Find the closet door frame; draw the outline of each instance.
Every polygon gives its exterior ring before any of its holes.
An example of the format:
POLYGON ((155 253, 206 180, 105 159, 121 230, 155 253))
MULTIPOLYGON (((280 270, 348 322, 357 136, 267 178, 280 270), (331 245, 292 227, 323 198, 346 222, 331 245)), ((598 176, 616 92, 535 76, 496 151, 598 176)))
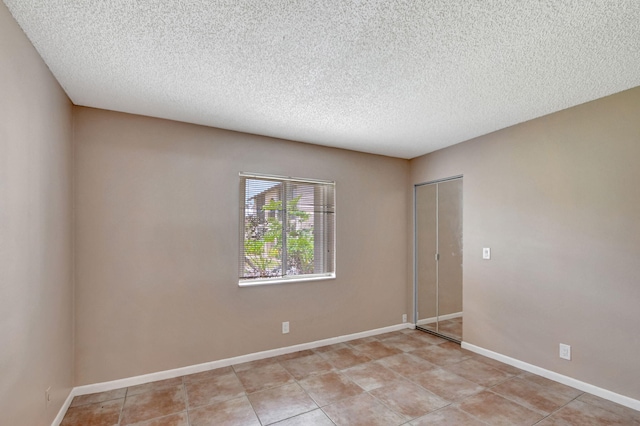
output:
POLYGON ((463 175, 456 175, 450 177, 414 184, 413 191, 413 291, 413 296, 414 300, 413 313, 414 324, 417 329, 437 336, 456 343, 461 343, 460 341, 452 337, 421 327, 417 325, 419 319, 417 315, 418 311, 418 245, 417 237, 418 231, 417 226, 418 222, 417 213, 417 188, 423 186, 436 184, 459 179, 463 179, 463 175))

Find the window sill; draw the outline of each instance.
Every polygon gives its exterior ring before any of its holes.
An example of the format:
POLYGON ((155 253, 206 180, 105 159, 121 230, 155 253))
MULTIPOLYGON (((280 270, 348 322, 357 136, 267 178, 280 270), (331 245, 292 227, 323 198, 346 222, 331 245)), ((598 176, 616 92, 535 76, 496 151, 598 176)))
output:
POLYGON ((244 280, 240 280, 238 284, 241 287, 249 287, 267 285, 280 284, 302 282, 314 281, 327 280, 331 280, 336 278, 335 273, 330 274, 313 275, 299 276, 284 277, 274 278, 256 279, 244 280))

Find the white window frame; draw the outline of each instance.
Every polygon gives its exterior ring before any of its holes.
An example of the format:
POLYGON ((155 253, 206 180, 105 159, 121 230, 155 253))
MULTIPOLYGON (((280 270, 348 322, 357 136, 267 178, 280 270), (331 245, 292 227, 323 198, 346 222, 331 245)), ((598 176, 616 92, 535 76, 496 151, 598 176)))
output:
MULTIPOLYGON (((314 245, 315 250, 329 250, 331 258, 326 260, 331 267, 331 271, 316 274, 286 275, 270 278, 243 278, 239 276, 238 285, 242 287, 312 281, 336 279, 336 258, 335 251, 336 239, 335 196, 335 182, 324 180, 291 177, 265 174, 240 172, 240 202, 239 227, 239 240, 238 273, 244 268, 245 232, 246 179, 266 180, 280 182, 307 183, 331 186, 330 192, 332 199, 329 204, 333 206, 333 212, 324 212, 319 218, 324 219, 326 214, 333 214, 333 219, 330 223, 331 228, 328 233, 323 230, 323 239, 320 247, 314 245)), ((287 256, 284 252, 282 256, 287 256)))

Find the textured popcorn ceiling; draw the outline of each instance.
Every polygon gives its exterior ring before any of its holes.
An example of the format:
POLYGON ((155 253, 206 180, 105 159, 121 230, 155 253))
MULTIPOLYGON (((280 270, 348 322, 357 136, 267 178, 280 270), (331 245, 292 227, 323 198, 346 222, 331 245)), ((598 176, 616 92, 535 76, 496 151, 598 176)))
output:
POLYGON ((277 1, 255 0, 3 0, 75 104, 184 121, 240 131, 405 158, 410 158, 527 120, 640 85, 640 0, 562 0, 518 1, 500 0, 346 1, 342 0, 277 1))

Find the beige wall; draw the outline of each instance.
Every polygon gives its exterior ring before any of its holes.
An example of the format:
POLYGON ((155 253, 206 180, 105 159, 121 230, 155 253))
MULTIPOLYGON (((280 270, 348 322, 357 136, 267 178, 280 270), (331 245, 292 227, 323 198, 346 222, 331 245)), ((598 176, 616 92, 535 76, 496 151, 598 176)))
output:
POLYGON ((77 291, 76 298, 76 384, 80 385, 149 373, 398 324, 407 309, 407 224, 409 162, 403 160, 302 144, 157 119, 77 107, 75 113, 77 291), (243 288, 237 286, 239 191, 239 171, 335 180, 337 201, 337 280, 243 288), (281 321, 290 321, 291 334, 281 335, 281 321))
POLYGON ((638 326, 640 322, 640 261, 640 87, 516 126, 412 160, 411 179, 414 184, 464 173, 464 341, 551 370, 636 399, 640 399, 638 326), (558 359, 558 346, 560 342, 572 345, 573 360, 569 362, 558 359), (482 247, 492 248, 492 260, 482 261, 482 247))
POLYGON ((465 341, 640 400, 637 360, 640 288, 640 184, 640 87, 488 135, 408 162, 155 119, 75 107, 76 136, 72 147, 72 106, 4 5, 0 3, 0 296, 0 424, 50 425, 72 386, 127 377, 396 324, 411 305, 411 184, 464 174, 464 275, 465 341), (246 288, 237 287, 238 171, 248 171, 336 180, 337 184, 337 280, 246 288), (572 344, 573 361, 560 361, 557 355, 559 342, 572 344), (75 305, 72 282, 72 244, 77 255, 75 305), (492 261, 481 261, 481 247, 492 247, 492 261), (52 402, 46 410, 43 390, 52 386, 52 402), (291 322, 291 334, 280 335, 280 322, 291 322), (72 184, 74 173, 76 209, 72 211, 72 184))
POLYGON ((0 425, 50 425, 73 385, 72 317, 71 228, 71 160, 72 108, 69 101, 33 47, 12 17, 4 4, 0 1, 0 425), (44 394, 48 386, 52 387, 52 401, 47 409, 44 394))

